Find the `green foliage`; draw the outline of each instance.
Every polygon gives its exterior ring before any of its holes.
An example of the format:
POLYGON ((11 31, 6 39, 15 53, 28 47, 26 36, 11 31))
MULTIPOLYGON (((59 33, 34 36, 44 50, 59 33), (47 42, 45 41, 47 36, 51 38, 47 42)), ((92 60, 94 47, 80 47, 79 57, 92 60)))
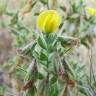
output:
MULTIPOLYGON (((93 38, 95 37, 94 33, 92 29, 95 27, 96 21, 96 17, 89 16, 89 18, 87 15, 85 11, 85 5, 84 0, 68 0, 70 8, 67 10, 66 6, 62 6, 58 4, 58 8, 55 8, 63 13, 62 18, 62 23, 58 31, 59 32, 47 34, 38 32, 36 29, 36 27, 34 28, 35 23, 33 21, 31 27, 31 28, 24 23, 24 19, 25 17, 20 15, 21 10, 16 11, 18 12, 13 12, 10 16, 7 11, 5 15, 9 15, 11 19, 10 18, 10 22, 9 26, 11 30, 12 35, 14 38, 14 43, 13 41, 14 46, 17 50, 16 49, 17 54, 6 64, 4 66, 12 76, 13 78, 17 78, 18 80, 22 81, 23 91, 23 96, 68 96, 65 94, 72 94, 69 96, 93 96, 94 92, 94 89, 96 92, 96 81, 87 74, 86 75, 86 70, 85 66, 87 65, 82 64, 78 61, 76 61, 76 63, 74 58, 73 61, 71 61, 65 57, 69 56, 74 49, 75 51, 75 47, 79 48, 79 45, 83 45, 90 49, 91 44, 92 46, 93 38), (89 81, 90 77, 92 80, 91 84, 89 81)), ((49 4, 48 0, 37 0, 39 1, 33 0, 34 7, 33 5, 32 9, 32 13, 33 17, 36 17, 36 13, 40 13, 39 11, 33 12, 33 11, 37 6, 40 3, 45 9, 49 9, 48 4, 49 4)), ((31 14, 31 12, 28 13, 31 14)))
POLYGON ((44 40, 43 36, 40 36, 38 39, 38 44, 39 44, 41 48, 46 49, 47 49, 47 45, 45 40, 44 40))

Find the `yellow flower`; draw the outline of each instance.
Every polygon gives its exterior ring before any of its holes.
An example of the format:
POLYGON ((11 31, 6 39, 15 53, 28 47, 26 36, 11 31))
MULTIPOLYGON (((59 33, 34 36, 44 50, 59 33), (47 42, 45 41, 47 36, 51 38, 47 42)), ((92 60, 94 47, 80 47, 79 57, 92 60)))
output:
POLYGON ((56 10, 46 10, 48 11, 44 11, 38 16, 37 21, 37 25, 39 29, 40 30, 47 33, 55 32, 56 30, 59 26, 61 22, 61 17, 57 12, 56 10))
POLYGON ((86 7, 86 9, 88 13, 89 14, 95 16, 96 16, 96 9, 88 7, 86 7))

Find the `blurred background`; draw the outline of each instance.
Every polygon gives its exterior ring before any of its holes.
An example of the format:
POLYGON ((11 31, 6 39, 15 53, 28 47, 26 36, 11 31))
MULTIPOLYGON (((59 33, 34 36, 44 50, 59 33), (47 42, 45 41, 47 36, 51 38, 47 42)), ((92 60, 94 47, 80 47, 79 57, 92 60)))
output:
MULTIPOLYGON (((24 61, 18 59, 21 59, 17 56, 19 49, 17 49, 23 47, 32 40, 32 35, 31 37, 32 31, 33 31, 37 30, 36 25, 36 18, 41 11, 48 9, 56 9, 61 15, 63 19, 62 20, 62 24, 63 28, 60 30, 64 32, 65 36, 66 35, 78 37, 80 38, 81 42, 80 46, 76 49, 74 53, 69 56, 68 58, 73 59, 79 62, 80 63, 87 65, 87 70, 90 70, 90 53, 92 57, 91 59, 91 63, 93 63, 93 70, 96 71, 96 26, 96 14, 95 12, 95 16, 86 16, 89 18, 84 18, 82 15, 79 19, 80 14, 81 11, 84 6, 87 6, 96 10, 96 1, 94 0, 0 0, 0 96, 22 96, 22 92, 20 93, 19 91, 22 85, 22 82, 20 82, 14 78, 13 78, 12 74, 11 74, 16 66, 15 63, 18 64, 21 62, 26 62, 26 60, 24 61), (70 2, 75 2, 76 5, 77 6, 74 10, 73 12, 71 8, 72 6, 70 2), (23 18, 22 23, 21 21, 18 25, 17 23, 19 20, 20 19, 21 20, 23 18), (5 92, 3 86, 7 86, 5 92), (17 34, 19 33, 21 37, 18 37, 17 34), (83 2, 84 5, 80 4, 83 2), (77 21, 80 19, 82 21, 77 21), (23 39, 21 40, 20 38, 22 37, 23 39), (75 9, 78 7, 78 10, 75 9), (78 35, 77 32, 77 31, 79 31, 78 35), (28 36, 25 35, 28 33, 28 36), (8 62, 12 61, 11 62, 11 63, 8 62), (24 26, 24 31, 23 29, 24 26), (26 6, 27 4, 27 8, 26 6), (18 17, 17 15, 18 13, 18 17)), ((81 13, 84 14, 85 11, 81 13)))

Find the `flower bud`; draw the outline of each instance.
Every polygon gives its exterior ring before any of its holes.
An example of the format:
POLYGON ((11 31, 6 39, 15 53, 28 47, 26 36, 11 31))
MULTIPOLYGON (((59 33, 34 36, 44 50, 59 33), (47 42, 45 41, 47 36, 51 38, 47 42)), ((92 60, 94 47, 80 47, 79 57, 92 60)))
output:
POLYGON ((37 21, 37 25, 39 29, 40 30, 47 33, 51 33, 56 31, 56 30, 59 26, 61 22, 61 18, 59 14, 58 14, 56 10, 46 10, 48 11, 44 11, 38 16, 37 21))
POLYGON ((96 9, 90 7, 86 7, 86 9, 89 15, 91 15, 96 16, 96 9))

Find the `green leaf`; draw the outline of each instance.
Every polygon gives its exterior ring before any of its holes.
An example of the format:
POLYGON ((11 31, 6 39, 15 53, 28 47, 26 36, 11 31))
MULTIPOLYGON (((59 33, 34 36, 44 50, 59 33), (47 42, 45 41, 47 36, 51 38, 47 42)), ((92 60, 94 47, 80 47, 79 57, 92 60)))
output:
POLYGON ((40 55, 40 60, 44 61, 48 60, 48 57, 46 52, 44 51, 42 51, 40 55))
POLYGON ((36 96, 36 87, 35 86, 31 86, 33 87, 29 89, 26 95, 27 96, 36 96))
POLYGON ((50 96, 59 96, 58 92, 59 94, 59 92, 57 84, 55 82, 55 84, 51 86, 50 91, 50 96))
POLYGON ((78 91, 86 96, 90 96, 89 93, 89 91, 87 90, 88 89, 81 86, 79 86, 78 90, 80 90, 78 91))
POLYGON ((66 48, 74 47, 75 46, 79 44, 80 42, 78 38, 70 37, 64 36, 66 37, 58 37, 58 41, 60 41, 62 46, 66 48))
POLYGON ((27 54, 25 55, 31 54, 32 57, 32 53, 35 48, 35 47, 37 43, 35 42, 34 41, 33 45, 30 46, 30 47, 23 50, 23 54, 27 54))
POLYGON ((33 51, 33 53, 32 51, 33 57, 38 58, 39 58, 39 53, 37 51, 33 51))
POLYGON ((58 77, 54 75, 51 79, 50 82, 51 85, 55 83, 57 81, 58 77))
POLYGON ((17 23, 18 21, 18 12, 14 14, 11 20, 11 25, 13 25, 17 23))
POLYGON ((47 45, 45 39, 44 40, 43 36, 39 36, 38 41, 39 46, 44 49, 47 49, 47 45))
POLYGON ((39 0, 40 2, 44 4, 44 5, 48 3, 48 0, 39 0))
POLYGON ((38 72, 37 77, 37 78, 41 80, 45 78, 44 77, 42 73, 38 72))

